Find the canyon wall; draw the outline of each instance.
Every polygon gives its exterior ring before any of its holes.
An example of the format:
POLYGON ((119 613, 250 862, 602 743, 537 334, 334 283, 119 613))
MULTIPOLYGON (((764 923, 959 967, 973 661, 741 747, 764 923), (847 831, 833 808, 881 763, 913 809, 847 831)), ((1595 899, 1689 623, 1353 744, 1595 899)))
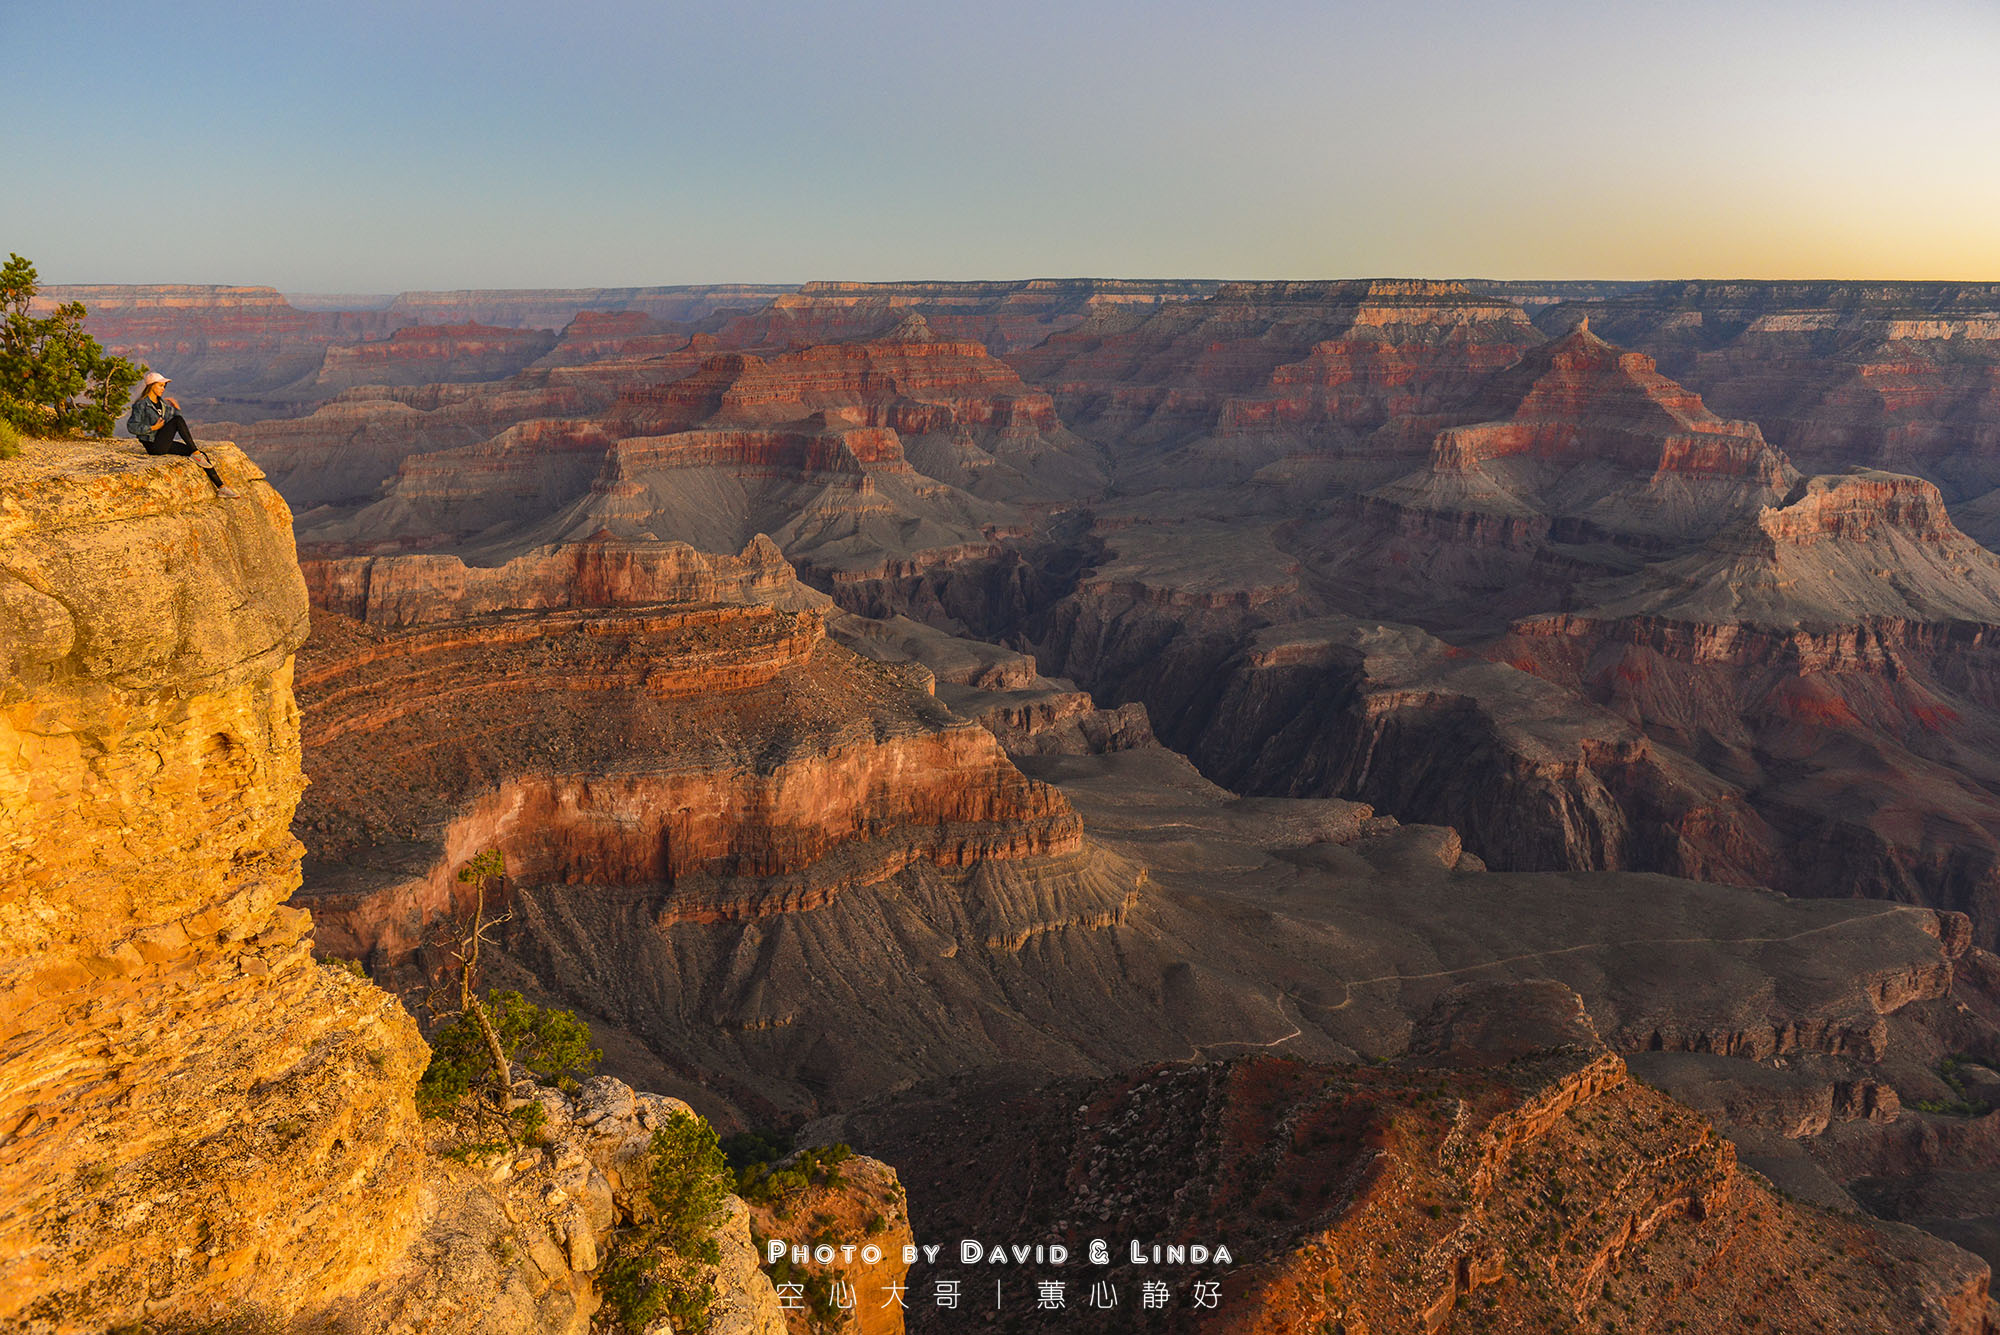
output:
POLYGON ((915 862, 964 870, 997 860, 1067 858, 1081 851, 1081 829, 1058 793, 1019 774, 987 730, 951 716, 906 669, 863 660, 823 638, 821 613, 752 605, 663 605, 490 616, 386 632, 326 613, 298 676, 315 786, 298 815, 310 855, 304 898, 340 952, 389 968, 416 952, 462 894, 451 873, 480 848, 502 848, 518 883, 599 886, 620 903, 640 892, 660 927, 766 917, 817 908, 847 889, 888 879, 915 862))
POLYGON ((116 286, 43 286, 35 307, 80 300, 88 312, 84 328, 112 351, 174 378, 174 393, 193 420, 259 416, 322 396, 312 387, 330 346, 384 336, 393 327, 380 312, 303 311, 293 307, 273 288, 194 285, 116 286))
POLYGON ((1616 294, 1567 294, 1537 319, 1547 327, 1587 309, 1609 336, 1658 356, 1664 370, 1700 390, 1720 411, 1758 421, 1772 440, 1807 469, 1827 471, 1858 464, 1922 476, 1938 484, 1953 504, 1989 497, 2000 481, 2000 284, 1971 282, 1690 282, 1644 284, 1616 294))
POLYGON ((769 539, 759 535, 736 557, 702 554, 683 543, 631 543, 609 539, 537 549, 497 566, 467 566, 458 556, 438 555, 317 558, 301 563, 314 605, 377 626, 407 626, 468 618, 501 611, 656 603, 774 604, 795 611, 823 600, 797 583, 791 566, 769 539))

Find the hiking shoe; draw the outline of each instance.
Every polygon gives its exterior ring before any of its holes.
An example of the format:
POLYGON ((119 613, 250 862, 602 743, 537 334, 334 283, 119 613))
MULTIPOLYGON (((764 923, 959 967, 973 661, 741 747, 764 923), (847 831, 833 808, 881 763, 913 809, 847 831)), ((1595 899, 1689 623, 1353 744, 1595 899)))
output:
POLYGON ((235 499, 240 497, 241 493, 231 486, 225 484, 220 487, 218 491, 219 496, 226 499, 235 499))

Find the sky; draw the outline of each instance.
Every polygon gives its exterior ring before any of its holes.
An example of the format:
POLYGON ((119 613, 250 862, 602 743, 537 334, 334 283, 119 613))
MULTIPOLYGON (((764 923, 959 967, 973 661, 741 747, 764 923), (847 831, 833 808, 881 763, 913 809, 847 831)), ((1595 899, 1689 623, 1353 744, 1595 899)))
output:
POLYGON ((264 283, 294 292, 694 283, 1038 277, 1926 278, 2000 280, 2000 0, 1589 0, 1290 0, 670 2, 116 3, 0 0, 0 246, 34 260, 44 282, 264 283))

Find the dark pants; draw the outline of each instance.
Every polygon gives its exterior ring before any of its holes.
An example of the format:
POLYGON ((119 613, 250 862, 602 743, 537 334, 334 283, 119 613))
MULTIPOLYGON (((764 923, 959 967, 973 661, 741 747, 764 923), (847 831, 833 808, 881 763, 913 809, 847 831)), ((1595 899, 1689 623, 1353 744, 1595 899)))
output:
MULTIPOLYGON (((179 413, 173 413, 161 424, 150 441, 141 441, 149 455, 172 455, 184 457, 191 456, 197 448, 184 418, 179 413), (173 438, 177 432, 180 438, 178 443, 173 438)), ((219 490, 224 484, 213 467, 205 467, 203 471, 219 490)))

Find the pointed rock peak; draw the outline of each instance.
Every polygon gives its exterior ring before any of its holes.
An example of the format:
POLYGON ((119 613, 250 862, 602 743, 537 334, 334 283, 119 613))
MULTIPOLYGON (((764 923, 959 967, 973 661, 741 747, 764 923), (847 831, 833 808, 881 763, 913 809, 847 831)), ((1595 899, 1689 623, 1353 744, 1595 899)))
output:
POLYGON ((1566 333, 1524 357, 1523 366, 1534 361, 1551 368, 1589 368, 1600 371, 1621 371, 1643 375, 1651 374, 1655 369, 1654 361, 1644 354, 1631 352, 1603 338, 1590 328, 1589 316, 1584 316, 1566 333))
POLYGON ((912 309, 895 327, 882 336, 882 342, 938 342, 938 337, 920 312, 912 309))
POLYGON ((1582 315, 1568 333, 1558 340, 1560 344, 1570 347, 1584 347, 1594 350, 1615 349, 1615 346, 1595 332, 1591 327, 1589 315, 1582 315))
POLYGON ((782 566, 788 570, 792 569, 777 543, 765 533, 759 532, 752 537, 742 550, 738 559, 773 566, 782 566))

